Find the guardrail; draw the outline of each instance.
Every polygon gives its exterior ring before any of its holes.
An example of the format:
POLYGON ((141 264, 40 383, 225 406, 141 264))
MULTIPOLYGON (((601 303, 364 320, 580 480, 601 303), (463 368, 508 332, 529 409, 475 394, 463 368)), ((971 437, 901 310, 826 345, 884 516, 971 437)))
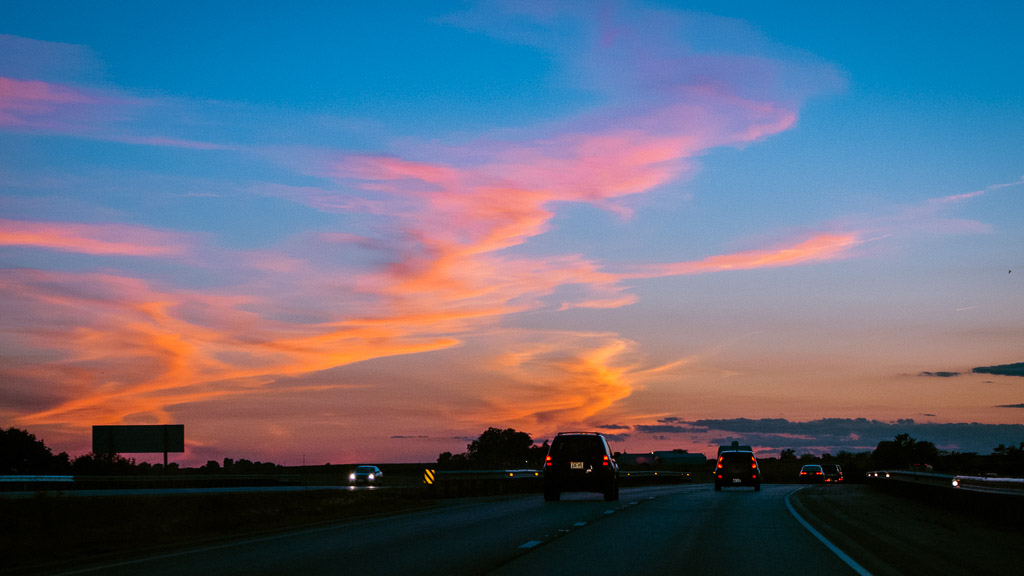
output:
POLYGON ((7 493, 21 491, 33 491, 62 490, 69 487, 74 481, 74 477, 69 475, 0 475, 0 493, 7 493))
POLYGON ((982 477, 964 476, 955 476, 952 482, 954 487, 962 490, 975 491, 1000 494, 1011 494, 1020 496, 1024 496, 1024 479, 1015 478, 982 477))
POLYGON ((957 509, 964 513, 1019 528, 1020 518, 1024 517, 1024 479, 1008 478, 965 476, 901 470, 868 471, 867 479, 870 486, 906 496, 926 500, 936 505, 957 509))
POLYGON ((619 477, 621 481, 645 479, 649 480, 653 479, 678 482, 688 482, 693 481, 693 476, 691 472, 665 471, 639 470, 632 470, 624 471, 620 470, 619 477))
POLYGON ((435 497, 453 497, 539 491, 542 487, 542 476, 538 470, 446 470, 424 469, 423 483, 435 497))
POLYGON ((41 482, 74 482, 74 476, 52 475, 4 475, 0 477, 0 482, 5 483, 41 482))
POLYGON ((29 491, 58 491, 156 489, 256 486, 301 485, 301 477, 293 475, 176 475, 165 475, 144 476, 82 476, 60 475, 0 475, 0 492, 29 491))
MULTIPOLYGON (((424 470, 423 483, 436 497, 453 497, 510 493, 541 492, 543 488, 543 473, 537 470, 438 470, 429 468, 424 470)), ((639 470, 619 470, 619 485, 633 485, 657 483, 675 483, 692 481, 691 472, 639 470)))
POLYGON ((955 489, 965 491, 974 491, 995 494, 1024 496, 1024 479, 1014 478, 986 477, 955 475, 899 470, 884 470, 867 472, 868 481, 887 481, 908 483, 939 488, 955 489))

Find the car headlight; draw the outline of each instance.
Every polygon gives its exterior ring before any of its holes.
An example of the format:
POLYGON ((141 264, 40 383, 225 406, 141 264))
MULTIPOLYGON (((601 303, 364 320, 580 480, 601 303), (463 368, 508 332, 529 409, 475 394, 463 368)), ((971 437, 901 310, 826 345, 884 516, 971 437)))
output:
POLYGON ((356 479, 356 475, 355 473, 351 473, 349 477, 350 481, 355 481, 356 479))
POLYGON ((368 475, 368 480, 372 482, 375 478, 375 475, 371 473, 371 474, 368 475))

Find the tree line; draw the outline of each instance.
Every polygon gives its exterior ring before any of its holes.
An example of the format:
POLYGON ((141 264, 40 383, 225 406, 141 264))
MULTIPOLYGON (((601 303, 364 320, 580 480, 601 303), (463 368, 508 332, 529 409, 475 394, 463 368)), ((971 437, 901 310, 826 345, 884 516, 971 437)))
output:
MULTIPOLYGON (((774 461, 781 464, 840 463, 848 472, 887 469, 915 468, 943 473, 973 475, 990 474, 1011 477, 1024 477, 1024 441, 1017 446, 1000 444, 988 455, 944 451, 927 441, 919 441, 906 434, 899 434, 892 440, 880 441, 873 452, 813 455, 809 454, 797 455, 795 449, 783 449, 778 458, 758 458, 763 461, 774 461)), ((164 474, 182 472, 177 464, 171 463, 166 469, 160 464, 138 463, 133 459, 116 454, 86 454, 72 459, 64 452, 56 454, 40 440, 27 431, 11 427, 0 431, 0 475, 43 475, 50 474, 83 476, 164 474)), ((538 445, 528 433, 509 428, 490 427, 468 445, 466 452, 457 454, 446 452, 439 455, 436 466, 441 469, 540 469, 549 448, 547 440, 538 445)), ((268 474, 280 471, 284 467, 276 464, 224 458, 223 464, 212 460, 197 469, 184 469, 190 472, 208 474, 268 474)))

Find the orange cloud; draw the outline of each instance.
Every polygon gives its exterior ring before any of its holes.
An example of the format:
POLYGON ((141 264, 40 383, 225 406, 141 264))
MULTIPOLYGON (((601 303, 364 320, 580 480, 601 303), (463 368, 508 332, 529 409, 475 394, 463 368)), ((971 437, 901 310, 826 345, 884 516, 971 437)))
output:
POLYGON ((46 382, 47 406, 14 418, 22 425, 63 424, 85 428, 96 423, 117 423, 144 413, 164 423, 169 420, 168 408, 173 405, 258 392, 277 379, 390 355, 418 353, 456 345, 454 338, 428 335, 437 322, 430 318, 327 325, 310 325, 271 321, 245 309, 259 303, 252 298, 228 297, 197 293, 159 291, 140 280, 101 274, 83 274, 14 270, 0 271, 0 313, 5 319, 5 329, 0 335, 6 353, 0 371, 23 382, 46 382), (196 312, 214 310, 210 316, 196 312))
POLYGON ((833 259, 844 255, 851 248, 861 243, 856 234, 818 234, 795 245, 763 250, 753 250, 714 256, 698 261, 655 265, 639 268, 632 272, 623 275, 627 278, 653 278, 680 275, 689 275, 713 272, 783 267, 833 259))
POLYGON ((186 250, 184 242, 176 235, 137 226, 123 225, 83 224, 63 222, 35 222, 19 221, 0 218, 0 246, 20 246, 35 247, 67 252, 97 255, 156 256, 175 256, 184 254, 186 250))

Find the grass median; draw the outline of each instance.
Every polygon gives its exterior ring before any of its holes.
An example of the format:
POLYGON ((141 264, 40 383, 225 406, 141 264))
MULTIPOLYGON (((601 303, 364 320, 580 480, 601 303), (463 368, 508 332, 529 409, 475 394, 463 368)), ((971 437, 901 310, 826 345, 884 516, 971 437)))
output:
POLYGON ((71 567, 81 563, 124 557, 182 546, 212 542, 419 509, 435 505, 416 491, 388 490, 349 491, 345 490, 310 490, 305 491, 166 495, 76 497, 43 492, 32 498, 0 500, 0 554, 4 559, 5 569, 17 573, 29 573, 46 568, 71 567))

